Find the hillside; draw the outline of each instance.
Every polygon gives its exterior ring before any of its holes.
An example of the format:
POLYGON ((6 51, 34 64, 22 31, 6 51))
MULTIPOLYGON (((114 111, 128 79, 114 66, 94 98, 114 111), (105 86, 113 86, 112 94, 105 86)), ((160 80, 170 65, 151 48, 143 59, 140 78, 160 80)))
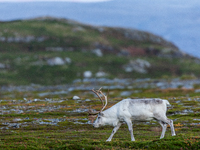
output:
POLYGON ((190 56, 182 52, 172 43, 167 41, 161 37, 154 35, 150 33, 131 29, 104 27, 100 27, 82 24, 71 20, 62 19, 47 17, 43 17, 39 18, 26 20, 18 20, 7 22, 0 22, 0 85, 22 85, 34 83, 35 84, 43 84, 47 85, 71 83, 74 79, 93 78, 98 78, 102 77, 111 78, 152 78, 175 77, 193 76, 199 77, 200 73, 200 63, 199 59, 190 56))

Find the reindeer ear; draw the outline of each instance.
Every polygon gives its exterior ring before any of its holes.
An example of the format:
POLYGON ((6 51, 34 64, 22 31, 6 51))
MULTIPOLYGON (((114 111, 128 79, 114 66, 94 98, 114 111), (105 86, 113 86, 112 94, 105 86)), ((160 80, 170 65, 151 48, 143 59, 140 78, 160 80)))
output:
POLYGON ((104 113, 100 112, 99 114, 100 116, 104 116, 104 113))

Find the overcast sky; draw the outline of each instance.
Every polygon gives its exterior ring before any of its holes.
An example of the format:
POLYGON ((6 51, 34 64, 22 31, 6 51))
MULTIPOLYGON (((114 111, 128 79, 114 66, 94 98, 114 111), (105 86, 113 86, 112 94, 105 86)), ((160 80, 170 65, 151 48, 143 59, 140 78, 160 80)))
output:
POLYGON ((42 2, 47 1, 52 2, 52 1, 56 2, 60 2, 58 1, 63 2, 99 2, 110 1, 108 0, 0 0, 0 2, 42 2))

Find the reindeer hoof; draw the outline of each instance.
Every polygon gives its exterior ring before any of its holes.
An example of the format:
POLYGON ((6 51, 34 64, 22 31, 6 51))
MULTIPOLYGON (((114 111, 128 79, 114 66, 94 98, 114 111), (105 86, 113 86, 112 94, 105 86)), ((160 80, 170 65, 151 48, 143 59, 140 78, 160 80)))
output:
POLYGON ((171 135, 174 136, 176 136, 176 134, 171 135))

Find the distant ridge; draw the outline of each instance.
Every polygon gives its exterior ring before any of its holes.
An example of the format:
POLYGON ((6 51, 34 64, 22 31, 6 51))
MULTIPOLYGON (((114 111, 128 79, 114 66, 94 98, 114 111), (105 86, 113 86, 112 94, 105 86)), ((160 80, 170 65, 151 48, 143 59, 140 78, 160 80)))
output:
POLYGON ((199 77, 200 73, 199 69, 200 65, 199 59, 188 55, 179 50, 177 46, 159 36, 146 32, 133 29, 118 28, 88 25, 72 20, 57 18, 47 16, 24 20, 18 20, 7 22, 1 22, 0 25, 1 30, 0 35, 0 85, 16 84, 21 85, 34 83, 35 84, 44 84, 48 85, 55 84, 62 84, 71 82, 76 79, 93 78, 166 78, 187 76, 194 78, 199 77))
MULTIPOLYGON (((86 26, 92 29, 98 30, 101 34, 107 35, 107 37, 110 35, 117 36, 118 39, 119 37, 123 39, 136 41, 137 42, 150 42, 152 46, 148 47, 144 47, 150 50, 151 51, 150 49, 154 49, 154 47, 153 45, 157 45, 155 47, 156 47, 159 45, 165 47, 165 51, 164 49, 165 52, 168 51, 168 54, 170 50, 172 54, 173 53, 177 53, 176 54, 176 56, 190 56, 185 53, 179 50, 178 47, 171 42, 167 41, 161 37, 148 32, 141 31, 134 29, 118 28, 108 27, 98 26, 94 26, 87 24, 83 24, 79 22, 72 20, 63 18, 59 18, 48 16, 42 16, 44 17, 40 17, 29 19, 26 20, 34 21, 56 21, 65 23, 69 24, 73 26, 85 27, 86 26), (167 50, 166 49, 167 47, 169 49, 167 50)), ((135 47, 135 46, 131 45, 127 47, 129 49, 126 51, 130 51, 131 48, 129 47, 135 47)), ((104 47, 113 47, 109 45, 109 46, 104 45, 104 47)), ((119 48, 123 48, 124 50, 124 46, 119 48)), ((137 48, 138 46, 138 45, 136 46, 137 48)), ((162 53, 161 51, 163 50, 159 51, 162 53)), ((175 56, 175 55, 171 55, 174 56, 175 56)))

